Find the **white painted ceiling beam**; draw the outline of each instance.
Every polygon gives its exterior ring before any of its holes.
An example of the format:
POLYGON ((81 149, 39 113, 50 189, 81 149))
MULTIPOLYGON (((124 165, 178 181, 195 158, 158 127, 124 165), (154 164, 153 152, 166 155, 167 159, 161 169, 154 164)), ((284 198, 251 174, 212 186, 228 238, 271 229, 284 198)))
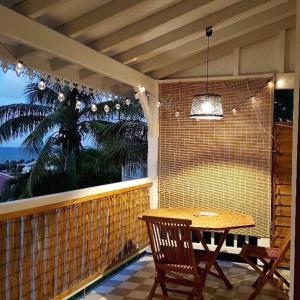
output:
POLYGON ((95 27, 100 25, 106 21, 110 18, 115 17, 121 17, 121 13, 123 14, 127 13, 127 10, 146 1, 147 0, 115 0, 111 2, 83 15, 57 28, 58 31, 72 38, 75 38, 95 27))
POLYGON ((164 23, 169 22, 183 15, 188 16, 189 12, 194 14, 202 9, 201 7, 213 0, 185 0, 178 3, 159 12, 154 14, 147 17, 142 20, 130 25, 89 44, 91 48, 104 52, 109 50, 113 47, 119 44, 143 33, 153 29, 155 27, 160 26, 164 23))
POLYGON ((61 5, 70 0, 24 0, 26 1, 21 1, 21 2, 12 7, 12 9, 28 17, 32 18, 36 18, 42 15, 47 13, 49 11, 57 8, 61 5))
MULTIPOLYGON (((157 50, 180 39, 185 40, 189 36, 191 36, 191 40, 196 36, 201 35, 207 26, 220 26, 225 21, 244 12, 248 14, 253 14, 261 12, 285 2, 287 0, 278 0, 274 1, 266 0, 244 0, 239 2, 202 18, 163 35, 153 39, 119 54, 114 56, 113 58, 125 64, 137 61, 138 62, 145 60, 145 58, 149 57, 149 53, 157 53, 157 50)), ((234 18, 234 22, 236 22, 236 18, 234 18)))
MULTIPOLYGON (((269 10, 228 26, 222 29, 215 31, 211 40, 211 45, 214 46, 259 28, 275 22, 283 18, 295 14, 295 5, 294 1, 289 3, 283 4, 269 10)), ((156 56, 150 59, 135 65, 134 68, 143 73, 150 72, 175 63, 178 59, 182 59, 198 52, 207 47, 207 38, 203 36, 172 50, 156 56)))
MULTIPOLYGON (((0 33, 20 43, 62 59, 81 67, 95 72, 132 86, 137 86, 142 85, 148 90, 155 93, 157 89, 157 84, 155 80, 114 60, 107 57, 98 52, 38 23, 23 16, 10 9, 0 5, 0 13, 1 17, 0 28, 0 33)), ((28 62, 24 61, 25 65, 28 62)))
MULTIPOLYGON (((285 29, 291 28, 295 26, 295 15, 289 17, 282 20, 259 29, 246 34, 240 37, 231 40, 225 43, 215 47, 211 48, 210 53, 210 59, 212 60, 225 55, 231 52, 238 47, 244 47, 258 42, 264 39, 277 35, 280 30, 285 29)), ((149 74, 151 76, 158 79, 162 79, 186 69, 205 63, 206 60, 205 51, 206 50, 179 61, 173 64, 155 71, 149 74)))

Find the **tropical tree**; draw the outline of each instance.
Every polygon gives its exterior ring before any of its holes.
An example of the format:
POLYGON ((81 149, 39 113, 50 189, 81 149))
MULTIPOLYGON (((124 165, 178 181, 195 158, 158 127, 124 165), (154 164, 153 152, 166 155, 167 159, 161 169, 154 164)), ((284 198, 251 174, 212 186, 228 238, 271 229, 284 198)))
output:
MULTIPOLYGON (((129 160, 139 163, 146 161, 147 151, 147 129, 142 110, 138 100, 131 100, 130 106, 124 103, 120 97, 103 93, 101 97, 96 98, 91 94, 79 92, 76 88, 72 89, 65 87, 61 90, 61 85, 48 83, 44 90, 40 90, 37 82, 27 84, 25 91, 27 103, 19 103, 0 107, 0 143, 22 136, 28 135, 23 142, 23 146, 29 151, 37 152, 38 157, 34 166, 28 176, 22 176, 21 183, 17 187, 24 186, 20 198, 35 196, 34 192, 44 179, 58 174, 64 178, 65 190, 77 188, 85 185, 80 180, 81 176, 77 172, 83 172, 81 163, 87 167, 87 159, 82 158, 86 154, 93 158, 91 167, 96 171, 91 174, 97 174, 105 162, 115 166, 129 160), (88 140, 98 150, 91 155, 83 146, 83 140, 88 140), (62 91, 65 100, 59 102, 58 97, 62 91), (91 110, 91 104, 98 110, 91 110), (95 155, 98 159, 95 164, 95 155)), ((106 165, 107 171, 110 166, 106 165)))

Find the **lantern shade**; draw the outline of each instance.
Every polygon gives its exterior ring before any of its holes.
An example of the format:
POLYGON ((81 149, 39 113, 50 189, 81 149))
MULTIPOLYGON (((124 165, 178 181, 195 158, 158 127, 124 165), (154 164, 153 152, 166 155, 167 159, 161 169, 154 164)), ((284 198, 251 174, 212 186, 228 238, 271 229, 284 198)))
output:
POLYGON ((193 118, 197 120, 219 120, 223 118, 224 117, 223 112, 221 100, 221 96, 217 94, 198 94, 193 97, 192 104, 191 113, 190 118, 193 118))

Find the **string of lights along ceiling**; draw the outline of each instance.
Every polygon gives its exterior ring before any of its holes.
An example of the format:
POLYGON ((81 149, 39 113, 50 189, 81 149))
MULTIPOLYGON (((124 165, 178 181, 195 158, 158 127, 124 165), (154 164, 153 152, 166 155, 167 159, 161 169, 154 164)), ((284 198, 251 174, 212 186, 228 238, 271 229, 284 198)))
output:
MULTIPOLYGON (((3 71, 5 74, 9 70, 14 70, 17 76, 21 78, 21 75, 27 76, 30 81, 38 80, 38 87, 41 91, 45 90, 47 86, 52 86, 55 84, 60 87, 57 98, 62 103, 65 99, 65 88, 68 88, 71 92, 73 89, 77 89, 79 94, 85 95, 89 95, 95 100, 91 104, 90 109, 91 107, 92 112, 96 112, 98 108, 97 107, 97 99, 101 99, 101 96, 103 96, 104 91, 86 86, 86 85, 49 74, 41 72, 34 70, 25 64, 13 53, 10 48, 0 41, 0 45, 7 50, 7 51, 17 63, 10 63, 0 58, 0 64, 3 71)), ((118 101, 115 105, 115 110, 120 110, 123 103, 128 107, 131 103, 130 97, 126 97, 123 102, 118 99, 118 101)), ((76 109, 82 109, 83 103, 76 98, 76 109)), ((103 106, 104 113, 109 113, 111 107, 107 104, 103 106)), ((145 92, 145 88, 141 86, 138 86, 140 93, 145 92)), ((138 93, 134 91, 134 97, 137 101, 139 98, 138 93)))

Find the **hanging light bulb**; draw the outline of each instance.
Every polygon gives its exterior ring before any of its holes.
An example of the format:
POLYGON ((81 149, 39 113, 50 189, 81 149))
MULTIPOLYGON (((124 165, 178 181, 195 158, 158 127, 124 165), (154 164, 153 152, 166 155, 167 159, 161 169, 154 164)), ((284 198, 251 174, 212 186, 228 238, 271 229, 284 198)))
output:
POLYGON ((121 106, 118 102, 115 106, 116 109, 119 110, 120 110, 121 106))
POLYGON ((256 102, 256 97, 255 96, 251 96, 251 98, 250 99, 253 104, 256 102))
POLYGON ((75 106, 77 110, 80 110, 81 108, 81 103, 78 99, 76 102, 76 105, 75 106))
POLYGON ((125 103, 128 107, 129 106, 131 102, 129 98, 127 98, 125 99, 125 103))
POLYGON ((18 77, 20 76, 24 69, 24 66, 22 61, 20 61, 16 64, 15 69, 16 73, 18 77))
POLYGON ((7 73, 9 67, 7 63, 2 63, 2 69, 4 73, 7 73))
POLYGON ((110 110, 108 105, 105 105, 104 108, 105 113, 108 113, 109 111, 110 110))
POLYGON ((205 119, 206 120, 219 120, 223 118, 223 112, 221 100, 221 96, 217 94, 208 93, 208 75, 209 53, 209 39, 212 35, 213 31, 211 26, 206 29, 207 43, 208 41, 207 48, 206 74, 206 92, 203 94, 198 94, 193 97, 190 118, 193 118, 197 120, 205 119))
POLYGON ((91 106, 91 108, 92 112, 96 112, 97 110, 97 106, 94 102, 91 106))
POLYGON ((136 91, 134 94, 134 98, 137 99, 139 99, 138 93, 136 91))
POLYGON ((180 114, 179 111, 176 111, 175 113, 175 117, 178 118, 180 114))
POLYGON ((65 100, 65 97, 63 93, 61 92, 60 91, 58 95, 58 99, 61 103, 62 102, 65 100))
POLYGON ((158 109, 161 105, 161 102, 159 100, 156 105, 158 109))
POLYGON ((145 87, 143 86, 139 86, 139 90, 141 93, 145 92, 145 87))
POLYGON ((38 85, 38 88, 41 90, 45 90, 46 86, 46 84, 44 80, 45 79, 41 79, 38 85))
POLYGON ((237 113, 237 111, 234 107, 232 110, 233 115, 236 115, 237 113))

